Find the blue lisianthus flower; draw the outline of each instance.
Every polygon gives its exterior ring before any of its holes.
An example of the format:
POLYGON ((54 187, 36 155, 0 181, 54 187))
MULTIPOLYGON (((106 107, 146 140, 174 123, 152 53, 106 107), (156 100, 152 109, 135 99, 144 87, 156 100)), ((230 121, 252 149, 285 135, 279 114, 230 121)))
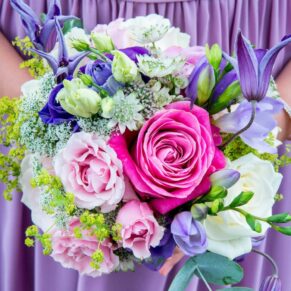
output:
POLYGON ((51 91, 47 104, 45 105, 41 111, 39 111, 39 115, 44 124, 52 124, 57 125, 65 122, 69 122, 71 123, 73 132, 77 132, 79 130, 79 126, 77 124, 76 117, 67 112, 63 109, 61 105, 56 99, 57 95, 62 88, 64 87, 62 83, 60 83, 51 91))
POLYGON ((115 80, 115 79, 112 74, 112 71, 111 64, 99 60, 90 62, 85 66, 84 73, 92 77, 94 83, 101 87, 108 92, 109 95, 113 96, 123 85, 115 80))
MULTIPOLYGON (((241 139, 248 145, 260 152, 276 153, 277 149, 269 144, 265 141, 269 134, 276 126, 276 122, 274 119, 274 115, 283 109, 283 105, 281 101, 269 97, 265 97, 264 99, 257 103, 255 117, 253 122, 249 128, 240 134, 241 139)), ((252 114, 252 104, 246 100, 243 100, 235 111, 224 115, 216 121, 216 125, 224 132, 231 133, 235 133, 246 126, 249 121, 252 114)))

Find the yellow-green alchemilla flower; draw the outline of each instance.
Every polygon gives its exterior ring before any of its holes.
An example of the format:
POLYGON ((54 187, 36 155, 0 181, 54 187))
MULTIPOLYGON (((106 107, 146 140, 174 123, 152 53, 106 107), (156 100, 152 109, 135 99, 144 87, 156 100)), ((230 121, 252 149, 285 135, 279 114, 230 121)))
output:
POLYGON ((136 79, 138 72, 137 66, 136 66, 135 62, 130 59, 127 55, 119 51, 115 51, 114 53, 114 57, 112 65, 112 70, 114 78, 119 82, 124 83, 128 83, 132 82, 136 79))
POLYGON ((91 34, 91 38, 94 44, 95 48, 101 52, 109 52, 113 50, 114 50, 114 45, 112 41, 111 37, 103 33, 92 32, 91 34))
POLYGON ((66 80, 63 81, 64 88, 58 93, 57 98, 63 108, 69 113, 73 115, 88 118, 95 114, 99 112, 101 105, 101 97, 94 91, 85 86, 81 79, 73 79, 72 81, 66 80))
POLYGON ((113 98, 109 97, 105 97, 107 98, 103 98, 101 102, 101 116, 104 118, 111 118, 112 116, 113 115, 115 102, 113 98))

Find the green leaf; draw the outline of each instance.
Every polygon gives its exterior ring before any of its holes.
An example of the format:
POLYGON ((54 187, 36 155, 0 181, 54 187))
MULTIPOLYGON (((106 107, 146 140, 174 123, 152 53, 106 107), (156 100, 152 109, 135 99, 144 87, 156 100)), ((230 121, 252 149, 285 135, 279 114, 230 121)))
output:
POLYGON ((226 288, 215 290, 218 291, 254 291, 254 289, 246 287, 229 287, 231 288, 226 288))
POLYGON ((283 213, 279 214, 273 215, 267 218, 267 221, 271 223, 285 223, 291 221, 291 216, 287 213, 283 213))
MULTIPOLYGON (((240 282, 243 277, 243 270, 240 265, 234 262, 223 256, 209 252, 203 254, 195 256, 194 258, 200 271, 203 275, 207 282, 219 285, 225 285, 234 284, 240 282)), ((200 277, 196 269, 195 274, 200 277)), ((180 291, 184 289, 176 289, 180 291)))
POLYGON ((202 202, 211 202, 217 199, 221 198, 225 198, 227 194, 227 189, 225 187, 218 185, 213 185, 208 193, 199 200, 202 202))
POLYGON ((172 282, 170 287, 168 291, 178 291, 176 290, 182 291, 186 289, 189 283, 193 276, 195 271, 197 268, 197 264, 194 258, 196 257, 190 257, 192 258, 188 259, 184 265, 177 274, 172 282))
POLYGON ((254 193, 249 191, 245 192, 241 192, 237 197, 236 196, 230 204, 229 207, 232 208, 238 207, 246 204, 251 200, 254 195, 254 193))
POLYGON ((71 31, 74 27, 83 28, 83 24, 81 20, 79 19, 75 19, 66 21, 65 22, 62 30, 64 35, 71 31))
POLYGON ((251 214, 247 214, 245 217, 246 221, 253 231, 260 233, 262 231, 262 227, 260 222, 255 219, 251 214))
POLYGON ((286 235, 291 236, 291 226, 284 227, 280 227, 275 225, 272 225, 272 228, 281 233, 286 235))

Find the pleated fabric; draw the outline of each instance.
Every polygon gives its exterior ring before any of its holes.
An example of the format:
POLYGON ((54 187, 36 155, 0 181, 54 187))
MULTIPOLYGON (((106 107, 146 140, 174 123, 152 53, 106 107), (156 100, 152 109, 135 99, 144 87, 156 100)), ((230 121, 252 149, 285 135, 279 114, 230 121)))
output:
MULTIPOLYGON (((97 24, 105 24, 117 18, 130 18, 141 15, 156 13, 169 18, 174 26, 191 35, 191 44, 196 45, 219 43, 226 52, 233 52, 236 36, 239 29, 259 47, 268 48, 272 46, 285 35, 291 33, 291 0, 285 0, 117 0, 62 0, 63 12, 73 14, 82 18, 86 29, 91 29, 97 24)), ((77 272, 62 267, 51 258, 43 255, 39 245, 34 249, 28 249, 23 244, 25 228, 31 224, 29 210, 20 203, 21 193, 15 193, 13 202, 6 202, 0 196, 0 291, 149 291, 153 290, 158 291, 167 290, 172 279, 179 268, 179 265, 166 278, 141 266, 137 266, 136 273, 116 273, 100 277, 95 279, 84 276, 79 276, 77 272)), ((283 284, 283 291, 288 291, 291 287, 291 278, 290 274, 291 264, 291 238, 270 231, 265 242, 260 248, 273 256, 278 263, 283 284)), ((272 272, 269 263, 256 255, 251 254, 246 256, 242 264, 245 269, 245 278, 239 286, 248 286, 257 290, 263 278, 272 272)), ((19 17, 9 6, 9 0, 0 0, 0 28, 10 41, 16 36, 23 36, 24 34, 19 17)), ((286 198, 275 206, 275 212, 291 212, 291 166, 282 170, 284 178, 280 191, 286 198)), ((284 66, 291 58, 291 47, 281 52, 274 72, 276 76, 284 66)), ((46 10, 50 1, 33 0, 25 0, 38 15, 46 10)), ((202 283, 194 279, 188 289, 194 291, 202 291, 206 290, 202 283)), ((4 185, 0 185, 0 195, 4 189, 4 185)))

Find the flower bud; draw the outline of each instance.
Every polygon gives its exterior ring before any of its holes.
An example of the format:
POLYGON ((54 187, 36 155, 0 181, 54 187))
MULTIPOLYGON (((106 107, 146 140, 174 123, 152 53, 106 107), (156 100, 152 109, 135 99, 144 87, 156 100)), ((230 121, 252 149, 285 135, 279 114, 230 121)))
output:
POLYGON ((191 212, 192 216, 194 219, 199 221, 203 220, 207 217, 208 211, 208 206, 206 204, 202 203, 196 203, 198 204, 193 204, 191 208, 191 212))
POLYGON ((217 113, 224 109, 228 106, 231 105, 232 101, 239 97, 241 93, 240 85, 236 74, 234 70, 232 70, 223 76, 223 78, 218 82, 213 90, 213 93, 211 98, 209 107, 208 108, 210 113, 213 114, 217 113))
POLYGON ((104 118, 111 118, 114 109, 114 105, 115 103, 113 99, 114 98, 108 97, 101 99, 101 112, 102 110, 101 116, 104 118))
POLYGON ((219 45, 217 44, 215 44, 210 48, 210 50, 208 45, 206 45, 206 55, 209 62, 215 69, 218 69, 222 59, 222 51, 219 45))
POLYGON ((94 91, 86 87, 83 82, 79 79, 73 79, 72 81, 66 80, 63 81, 64 87, 65 88, 61 89, 57 96, 57 99, 60 103, 64 110, 73 115, 88 118, 97 113, 100 109, 101 97, 94 91))
POLYGON ((92 86, 93 82, 93 80, 91 76, 86 74, 81 74, 79 77, 86 86, 92 86))
POLYGON ((186 90, 187 95, 191 100, 193 105, 195 101, 199 104, 197 105, 202 105, 206 103, 210 97, 213 89, 215 85, 215 76, 213 67, 210 65, 206 58, 202 58, 200 62, 196 65, 193 71, 190 76, 189 80, 189 84, 186 90))
POLYGON ((88 51, 90 48, 89 43, 83 40, 79 39, 72 39, 71 42, 72 47, 76 49, 76 50, 80 52, 83 51, 88 51))
POLYGON ((262 283, 260 287, 259 291, 280 291, 282 290, 282 286, 281 281, 277 275, 273 275, 265 278, 265 279, 262 283))
POLYGON ((115 51, 114 53, 114 57, 112 65, 112 72, 114 77, 118 82, 125 83, 129 83, 135 80, 137 76, 138 72, 136 64, 125 54, 119 51, 115 51))
POLYGON ((224 169, 214 173, 210 176, 210 180, 212 184, 212 185, 216 185, 221 186, 225 188, 229 188, 235 184, 239 179, 240 178, 240 174, 238 171, 230 169, 224 169))
POLYGON ((102 33, 92 32, 91 34, 91 38, 95 46, 95 48, 101 52, 109 52, 113 50, 114 50, 114 45, 111 38, 107 35, 102 33))

